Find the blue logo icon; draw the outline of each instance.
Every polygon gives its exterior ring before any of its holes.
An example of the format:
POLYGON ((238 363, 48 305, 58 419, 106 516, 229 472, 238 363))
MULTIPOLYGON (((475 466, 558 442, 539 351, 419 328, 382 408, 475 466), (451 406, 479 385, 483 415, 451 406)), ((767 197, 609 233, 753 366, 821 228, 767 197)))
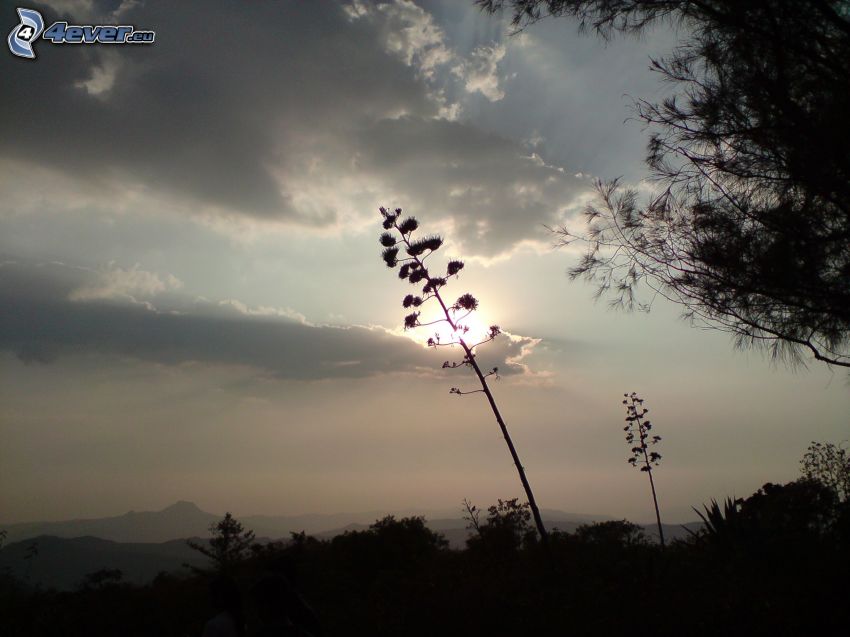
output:
POLYGON ((34 42, 41 34, 44 29, 44 22, 41 14, 37 11, 31 9, 17 8, 17 12, 20 19, 20 24, 13 28, 7 39, 10 50, 14 55, 25 58, 34 59, 36 56, 32 46, 34 42))
POLYGON ((101 44, 124 45, 133 45, 154 44, 156 32, 149 30, 137 30, 131 25, 70 25, 64 21, 56 21, 45 31, 44 20, 39 12, 31 9, 17 8, 20 24, 13 28, 7 39, 10 51, 17 56, 33 60, 36 56, 33 47, 34 42, 39 38, 58 45, 78 44, 87 45, 101 44))

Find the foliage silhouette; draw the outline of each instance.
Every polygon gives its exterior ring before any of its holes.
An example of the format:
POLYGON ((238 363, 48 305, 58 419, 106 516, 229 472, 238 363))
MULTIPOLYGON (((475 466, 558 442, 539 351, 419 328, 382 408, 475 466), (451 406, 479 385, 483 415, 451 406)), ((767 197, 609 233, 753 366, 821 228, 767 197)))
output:
MULTIPOLYGON (((295 614, 294 590, 309 599, 324 633, 380 637, 483 634, 498 635, 580 636, 638 634, 659 637, 687 635, 712 637, 721 634, 773 637, 780 635, 840 635, 846 633, 850 612, 846 599, 846 574, 850 568, 850 534, 836 532, 841 508, 834 493, 819 482, 803 480, 783 485, 768 485, 736 505, 740 531, 731 531, 725 546, 702 533, 699 539, 669 541, 666 550, 647 540, 636 526, 624 520, 579 526, 573 533, 551 530, 549 556, 544 560, 538 544, 511 540, 504 560, 478 542, 454 551, 419 518, 383 518, 365 530, 351 531, 331 539, 312 538, 298 532, 290 541, 270 543, 232 566, 232 577, 243 592, 274 583, 288 614, 295 614), (563 576, 545 578, 552 561, 563 576)), ((146 586, 130 584, 64 592, 45 590, 0 576, 0 610, 4 637, 78 636, 175 637, 201 634, 209 613, 207 576, 161 576, 146 586)), ((480 513, 479 526, 502 530, 509 527, 531 529, 528 506, 508 499, 480 513)), ((257 604, 247 606, 248 635, 264 628, 257 604)))
POLYGON ((648 541, 640 526, 625 520, 613 520, 580 525, 575 532, 575 537, 579 542, 609 546, 630 546, 647 545, 648 541))
POLYGON ((508 556, 515 555, 518 551, 534 547, 537 543, 537 537, 531 523, 532 515, 528 503, 519 503, 516 498, 507 500, 498 500, 497 504, 488 507, 486 521, 480 524, 477 507, 467 506, 469 524, 468 529, 475 531, 467 540, 467 548, 471 551, 484 552, 496 561, 502 562, 508 556))
MULTIPOLYGON (((233 517, 231 513, 227 512, 222 520, 210 526, 211 537, 207 543, 202 543, 192 540, 186 540, 189 546, 209 558, 215 570, 223 572, 230 572, 236 564, 245 559, 254 543, 254 533, 250 530, 245 530, 241 523, 233 517)), ((201 573, 205 571, 193 566, 185 565, 190 569, 201 573)))
POLYGON ((435 301, 439 305, 438 318, 424 323, 420 320, 421 310, 416 309, 404 318, 404 329, 443 324, 451 328, 451 337, 446 343, 438 333, 428 340, 428 345, 433 348, 460 346, 464 354, 461 360, 453 361, 444 361, 443 369, 471 368, 479 381, 481 389, 465 391, 453 386, 449 393, 460 395, 475 393, 485 394, 508 448, 523 486, 536 527, 543 545, 547 545, 548 536, 533 493, 506 425, 496 403, 487 381, 490 376, 498 377, 498 368, 483 372, 476 360, 476 348, 497 338, 501 332, 498 325, 491 325, 487 334, 473 336, 473 340, 467 341, 470 329, 464 322, 478 307, 478 300, 470 293, 461 294, 453 304, 446 303, 441 292, 451 276, 457 276, 464 266, 463 261, 451 260, 446 267, 445 276, 432 274, 424 262, 442 247, 443 239, 436 235, 427 235, 421 238, 414 238, 413 234, 419 227, 418 221, 413 217, 402 218, 401 208, 390 211, 381 206, 382 224, 385 232, 380 235, 379 242, 384 247, 382 258, 388 268, 398 268, 398 277, 414 285, 422 284, 422 295, 407 294, 402 301, 403 308, 419 308, 430 301, 435 301), (407 256, 398 256, 402 248, 407 256))
POLYGON ((92 590, 110 586, 115 586, 121 584, 123 579, 123 572, 119 569, 112 569, 104 568, 87 574, 81 583, 79 588, 92 590))
POLYGON ((830 535, 840 514, 840 504, 835 494, 830 488, 818 481, 805 478, 782 485, 768 483, 752 495, 741 502, 741 514, 743 522, 762 536, 760 541, 776 542, 780 544, 795 544, 804 545, 830 535))
POLYGON ((622 402, 626 407, 626 425, 623 429, 626 433, 626 442, 631 445, 631 455, 628 460, 629 464, 636 467, 640 465, 640 471, 646 472, 650 483, 661 547, 665 547, 665 541, 653 475, 653 466, 658 466, 662 455, 656 451, 649 451, 649 446, 654 446, 661 440, 661 436, 655 435, 650 436, 649 432, 652 428, 652 423, 644 418, 649 410, 643 407, 644 400, 634 392, 630 394, 625 394, 622 402))
POLYGON ((597 281, 599 295, 611 291, 614 306, 649 308, 634 297, 640 283, 683 307, 684 315, 696 323, 732 333, 738 346, 765 346, 775 358, 801 364, 804 352, 828 364, 850 367, 850 118, 850 66, 850 13, 846 0, 552 0, 477 0, 490 13, 510 6, 518 29, 548 16, 572 16, 607 39, 617 32, 638 34, 662 19, 681 26, 686 38, 665 58, 652 60, 652 68, 675 87, 675 95, 658 104, 640 99, 633 105, 637 116, 651 131, 646 159, 656 185, 655 194, 644 203, 634 188, 621 189, 618 180, 597 183, 598 203, 587 207, 587 230, 581 233, 564 226, 554 230, 561 244, 584 243, 588 250, 570 275, 597 281))
POLYGON ((696 535, 697 539, 728 555, 733 553, 755 555, 782 553, 792 547, 796 550, 821 543, 827 539, 843 533, 842 526, 847 507, 841 504, 833 490, 818 481, 804 478, 784 485, 768 483, 747 499, 726 499, 722 507, 713 499, 710 506, 704 506, 705 514, 695 509, 704 523, 704 528, 696 535))
POLYGON ((396 520, 394 516, 386 516, 372 524, 366 532, 347 532, 334 538, 331 542, 334 551, 343 559, 352 559, 351 565, 362 570, 375 569, 386 571, 402 571, 426 564, 438 552, 446 548, 448 544, 444 537, 428 528, 422 517, 410 517, 396 520))
POLYGON ((742 534, 739 510, 740 501, 727 497, 724 502, 722 510, 716 499, 711 499, 711 505, 704 505, 704 513, 695 508, 693 509, 703 522, 704 526, 700 533, 693 533, 694 537, 707 540, 716 546, 728 549, 741 540, 742 534))
POLYGON ((850 497, 850 462, 845 449, 832 443, 822 443, 813 441, 801 460, 801 468, 805 477, 813 480, 817 480, 833 490, 840 500, 846 502, 850 497))

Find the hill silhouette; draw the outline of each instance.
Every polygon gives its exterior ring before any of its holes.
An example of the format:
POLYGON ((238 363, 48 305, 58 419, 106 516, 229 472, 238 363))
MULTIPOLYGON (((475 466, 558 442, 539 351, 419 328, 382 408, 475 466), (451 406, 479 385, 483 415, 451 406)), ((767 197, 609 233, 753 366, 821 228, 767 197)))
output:
POLYGON ((100 518, 11 524, 0 527, 8 530, 7 543, 40 536, 54 536, 60 538, 72 538, 89 536, 117 542, 164 542, 175 539, 193 536, 206 536, 210 525, 222 517, 211 513, 204 512, 193 503, 186 501, 179 501, 161 510, 140 512, 131 511, 119 516, 100 518))
MULTIPOLYGON (((181 500, 158 511, 130 511, 122 515, 98 518, 19 523, 0 526, 7 531, 6 543, 17 542, 41 536, 65 538, 93 537, 120 543, 162 543, 178 539, 209 536, 209 527, 221 519, 222 515, 204 511, 191 501, 181 500)), ((322 514, 237 516, 245 527, 254 531, 257 537, 276 539, 289 537, 290 533, 303 532, 322 537, 331 537, 350 529, 362 529, 388 514, 388 511, 369 511, 322 514)), ((462 546, 467 534, 465 519, 451 510, 433 511, 389 511, 396 516, 425 515, 429 528, 445 534, 453 546, 462 546)), ((542 514, 547 525, 571 532, 580 524, 612 520, 610 516, 575 513, 543 508, 542 514)), ((679 525, 666 525, 665 532, 676 538, 686 535, 679 525)), ((694 521, 686 526, 695 528, 700 525, 694 521)), ((653 536, 653 529, 647 524, 648 535, 653 536)))
POLYGON ((0 571, 7 571, 18 580, 50 589, 65 590, 77 588, 88 574, 105 569, 116 569, 122 572, 124 582, 140 585, 147 584, 161 572, 186 572, 182 565, 186 563, 201 567, 207 559, 189 547, 183 539, 159 543, 120 543, 89 536, 74 538, 40 536, 4 546, 0 553, 0 571), (25 558, 32 545, 37 546, 37 555, 30 559, 25 558))
MULTIPOLYGON (((193 502, 181 500, 159 511, 129 512, 119 516, 61 521, 37 522, 8 525, 6 544, 0 552, 0 570, 6 569, 17 578, 35 585, 62 590, 75 589, 88 574, 101 569, 117 569, 122 571, 124 581, 135 584, 147 584, 160 572, 185 573, 184 563, 199 567, 205 559, 186 545, 186 540, 210 537, 209 527, 221 519, 220 515, 204 511, 193 502), (31 560, 25 560, 26 553, 34 543, 39 553, 31 560)), ((239 518, 245 527, 254 531, 260 544, 281 540, 288 541, 292 533, 305 532, 321 540, 329 540, 348 532, 363 532, 376 520, 385 517, 385 511, 285 516, 256 515, 239 518)), ((463 549, 470 534, 466 521, 459 516, 426 518, 425 524, 432 531, 442 534, 452 549, 463 549)), ((542 510, 543 516, 550 528, 573 533, 581 524, 608 521, 610 517, 571 513, 555 510, 542 510)), ((679 525, 665 525, 665 534, 672 538, 685 537, 688 533, 679 525)), ((648 524, 644 528, 648 536, 654 536, 654 527, 648 524)), ((686 525, 693 530, 699 528, 700 522, 686 525)))

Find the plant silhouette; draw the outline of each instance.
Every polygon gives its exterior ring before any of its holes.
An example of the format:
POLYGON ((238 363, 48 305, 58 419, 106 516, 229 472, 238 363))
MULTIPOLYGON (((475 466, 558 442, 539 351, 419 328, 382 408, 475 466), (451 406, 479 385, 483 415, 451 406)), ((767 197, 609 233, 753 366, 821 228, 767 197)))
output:
POLYGON ((712 499, 710 505, 703 505, 704 513, 696 508, 692 507, 703 522, 703 527, 698 534, 688 531, 693 537, 725 551, 730 551, 732 547, 740 543, 745 534, 740 508, 742 500, 728 497, 723 502, 722 508, 716 499, 712 499))
MULTIPOLYGON (((254 533, 250 530, 245 530, 242 524, 228 511, 223 519, 209 527, 212 536, 207 545, 193 540, 187 540, 188 546, 209 558, 217 571, 224 572, 229 572, 234 566, 247 557, 249 550, 254 545, 254 533)), ((199 569, 186 565, 194 571, 203 572, 199 569)))
POLYGON ((649 432, 652 428, 652 422, 643 419, 649 410, 643 407, 644 400, 634 392, 630 394, 625 394, 622 402, 626 407, 626 419, 627 425, 623 428, 626 433, 626 442, 632 445, 631 456, 627 461, 634 467, 640 466, 640 470, 647 473, 651 488, 661 546, 665 547, 665 542, 652 471, 653 465, 658 466, 661 456, 659 452, 649 451, 649 447, 657 444, 662 438, 657 435, 650 436, 649 432))
POLYGON ((529 505, 514 498, 507 500, 499 499, 496 505, 488 506, 486 522, 480 522, 480 510, 464 499, 465 517, 468 523, 467 529, 475 532, 466 539, 467 549, 474 551, 482 551, 503 561, 507 556, 515 556, 519 550, 533 546, 536 541, 536 535, 530 523, 532 517, 529 505))
POLYGON ((845 449, 833 443, 823 443, 813 441, 800 461, 802 472, 806 478, 819 481, 834 491, 839 500, 847 502, 850 497, 850 460, 845 449))
MULTIPOLYGON (((846 594, 850 555, 847 505, 839 502, 833 490, 815 480, 803 479, 786 484, 766 484, 749 498, 712 501, 703 513, 704 525, 689 538, 675 537, 668 526, 666 549, 647 539, 640 527, 623 519, 580 525, 572 531, 550 529, 548 552, 541 552, 527 503, 505 499, 488 508, 464 503, 472 537, 448 539, 419 517, 397 520, 388 515, 365 529, 350 529, 332 538, 293 534, 293 541, 268 542, 234 565, 231 574, 163 573, 145 584, 132 575, 119 583, 108 569, 87 578, 87 585, 54 591, 39 578, 26 582, 22 559, 28 542, 16 542, 1 551, 13 550, 16 573, 0 571, 0 610, 3 637, 103 636, 152 637, 199 635, 224 612, 251 635, 369 635, 375 637, 439 635, 644 635, 678 637, 684 632, 695 637, 805 635, 845 635, 850 616, 846 594), (253 603, 240 611, 238 590, 250 591, 253 603), (315 611, 304 600, 316 600, 315 611)), ((53 569, 66 569, 68 555, 43 546, 39 560, 53 561, 53 569)))
POLYGON ((478 307, 478 300, 470 293, 461 294, 453 304, 447 304, 441 292, 451 276, 457 276, 465 264, 459 260, 450 260, 446 266, 445 275, 433 276, 426 265, 426 260, 442 246, 443 239, 436 235, 428 235, 414 240, 413 235, 420 225, 414 217, 401 218, 403 209, 397 208, 392 212, 381 206, 384 232, 379 239, 383 248, 382 257, 388 268, 398 268, 399 279, 407 279, 412 286, 422 284, 422 295, 408 294, 403 298, 403 308, 414 310, 403 319, 405 329, 444 324, 449 326, 452 334, 447 343, 438 333, 428 340, 428 346, 436 348, 459 345, 465 355, 458 361, 444 361, 443 369, 471 368, 480 384, 480 389, 465 391, 453 386, 449 393, 460 395, 483 393, 486 397, 507 445, 525 491, 530 509, 543 545, 547 546, 548 536, 531 488, 504 420, 498 408, 487 381, 490 376, 498 377, 498 367, 483 372, 476 360, 475 348, 495 339, 502 332, 497 324, 490 326, 488 332, 477 341, 466 341, 470 330, 464 322, 478 307), (429 301, 436 302, 440 309, 440 318, 426 323, 420 321, 421 312, 419 308, 429 301), (407 256, 399 256, 402 248, 407 256))
POLYGON ((581 27, 608 39, 619 33, 646 35, 657 24, 676 26, 682 39, 666 56, 651 59, 651 69, 673 88, 672 95, 660 101, 639 99, 632 103, 636 118, 649 132, 646 163, 651 172, 655 194, 645 199, 635 187, 621 187, 619 180, 598 182, 598 201, 587 208, 587 226, 582 232, 568 225, 554 230, 561 245, 580 242, 587 250, 570 275, 597 281, 599 295, 610 291, 613 305, 648 307, 658 295, 674 301, 694 323, 732 333, 737 346, 766 347, 773 356, 801 364, 806 353, 824 363, 850 368, 850 154, 846 151, 850 130, 850 83, 845 60, 850 59, 850 17, 847 0, 707 0, 476 0, 489 13, 510 7, 514 26, 521 29, 549 16, 575 18, 581 27), (640 284, 649 288, 648 304, 638 303, 635 294, 640 284))

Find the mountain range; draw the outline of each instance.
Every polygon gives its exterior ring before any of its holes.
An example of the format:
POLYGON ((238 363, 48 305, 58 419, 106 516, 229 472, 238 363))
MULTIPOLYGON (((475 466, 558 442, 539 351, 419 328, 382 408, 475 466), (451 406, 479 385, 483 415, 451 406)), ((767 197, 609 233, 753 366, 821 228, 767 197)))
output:
MULTIPOLYGON (((159 511, 130 512, 112 517, 58 521, 19 523, 4 525, 0 522, 0 528, 7 531, 6 542, 15 542, 39 536, 53 536, 63 538, 91 536, 117 542, 147 542, 158 543, 180 538, 209 536, 209 528, 224 516, 203 511, 196 504, 186 501, 179 501, 159 511)), ((257 515, 237 516, 245 528, 253 530, 257 537, 279 538, 288 537, 290 533, 303 531, 313 535, 323 535, 353 525, 368 525, 387 515, 387 511, 366 511, 366 512, 280 516, 257 515)), ((397 518, 415 515, 424 515, 433 530, 465 529, 467 523, 458 514, 448 511, 412 511, 391 511, 397 518)), ((541 513, 549 525, 572 531, 577 525, 613 519, 605 516, 580 514, 544 509, 541 513)))
MULTIPOLYGON (((0 551, 0 571, 6 569, 20 579, 49 588, 68 589, 78 586, 87 574, 102 569, 120 569, 126 581, 141 584, 149 581, 159 573, 185 571, 183 564, 202 565, 206 559, 186 545, 185 538, 210 537, 210 528, 224 516, 203 511, 192 502, 180 501, 159 511, 130 512, 114 517, 0 525, 7 533, 4 546, 0 551)), ((288 539, 291 532, 303 532, 327 540, 346 531, 365 529, 376 520, 384 517, 386 512, 369 512, 283 516, 239 516, 239 520, 246 529, 252 529, 259 540, 288 539)), ((433 511, 425 516, 428 527, 444 535, 453 548, 462 548, 469 533, 466 520, 447 511, 433 511)), ((541 513, 548 527, 573 532, 579 525, 614 519, 609 517, 579 514, 544 509, 541 513)), ((664 525, 667 539, 686 536, 687 532, 679 525, 664 525)), ((397 518, 418 514, 412 511, 393 511, 397 518)), ((644 527, 649 536, 654 537, 654 525, 644 527)), ((700 523, 689 523, 686 527, 696 530, 700 523)))

